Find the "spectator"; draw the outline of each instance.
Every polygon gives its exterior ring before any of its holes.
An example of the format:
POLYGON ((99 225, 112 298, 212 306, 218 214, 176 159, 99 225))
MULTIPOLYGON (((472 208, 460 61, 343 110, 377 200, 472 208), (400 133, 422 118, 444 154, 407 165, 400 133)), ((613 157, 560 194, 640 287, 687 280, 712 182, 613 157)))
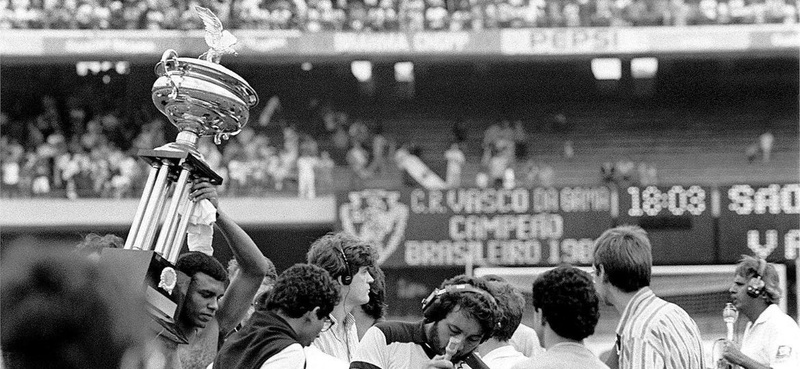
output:
POLYGON ((321 156, 317 165, 316 168, 318 171, 318 175, 315 176, 318 185, 317 188, 324 189, 324 192, 329 194, 333 192, 333 169, 335 165, 328 152, 329 151, 322 151, 321 156))
POLYGON ((459 147, 459 143, 453 143, 450 148, 445 153, 445 157, 447 161, 446 178, 446 183, 448 188, 457 188, 461 186, 462 167, 466 161, 464 154, 459 147))
POLYGON ((367 169, 368 172, 376 175, 384 173, 387 170, 386 153, 388 142, 384 135, 382 123, 379 122, 376 126, 372 141, 372 159, 367 169))
POLYGON ((769 130, 759 136, 759 147, 762 154, 762 160, 765 164, 770 161, 772 150, 773 150, 774 136, 769 130))
POLYGON ((298 194, 300 198, 312 199, 316 197, 315 178, 315 169, 318 165, 319 161, 316 155, 316 151, 312 149, 308 149, 303 151, 302 155, 297 159, 298 179, 298 194))

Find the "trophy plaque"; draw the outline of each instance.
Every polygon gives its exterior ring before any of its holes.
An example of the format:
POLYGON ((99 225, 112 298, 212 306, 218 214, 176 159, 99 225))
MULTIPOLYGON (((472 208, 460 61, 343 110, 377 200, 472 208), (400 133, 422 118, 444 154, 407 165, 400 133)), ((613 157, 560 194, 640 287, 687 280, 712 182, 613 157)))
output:
POLYGON ((209 167, 197 149, 199 138, 211 136, 216 144, 240 132, 249 119, 249 109, 258 103, 258 96, 245 80, 232 71, 218 64, 222 55, 234 53, 232 47, 236 40, 228 31, 223 31, 221 23, 207 8, 194 7, 205 23, 207 44, 212 48, 198 59, 181 57, 173 50, 165 51, 155 69, 157 79, 152 88, 152 100, 155 105, 179 131, 175 141, 154 149, 140 149, 138 155, 150 165, 150 170, 127 237, 124 249, 106 249, 101 256, 101 261, 112 266, 131 282, 144 285, 148 310, 161 336, 178 343, 186 343, 186 339, 175 326, 188 285, 188 277, 174 269, 186 235, 190 216, 194 211, 196 202, 188 200, 192 179, 203 178, 216 185, 222 184, 222 178, 209 167))

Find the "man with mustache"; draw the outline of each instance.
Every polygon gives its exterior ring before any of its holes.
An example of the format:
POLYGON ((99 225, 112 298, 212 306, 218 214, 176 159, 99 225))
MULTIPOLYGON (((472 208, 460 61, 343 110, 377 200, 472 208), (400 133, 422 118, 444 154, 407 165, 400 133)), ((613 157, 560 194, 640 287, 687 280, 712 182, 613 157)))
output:
POLYGON ((472 354, 478 345, 491 337, 499 321, 497 303, 483 280, 462 275, 446 280, 423 301, 423 320, 416 322, 381 322, 368 329, 361 341, 350 365, 350 369, 404 369, 435 368, 452 369, 455 365, 464 361, 477 369, 482 363, 476 360, 472 354))

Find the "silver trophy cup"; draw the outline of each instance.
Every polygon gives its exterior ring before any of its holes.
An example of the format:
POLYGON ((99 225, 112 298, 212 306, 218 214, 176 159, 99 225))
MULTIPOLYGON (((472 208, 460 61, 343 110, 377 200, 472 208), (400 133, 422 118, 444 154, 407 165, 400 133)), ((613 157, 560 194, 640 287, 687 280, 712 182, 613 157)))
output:
POLYGON ((188 343, 185 336, 176 325, 190 279, 174 268, 184 241, 190 218, 195 209, 195 201, 187 201, 192 179, 203 178, 214 184, 222 184, 222 178, 210 168, 196 148, 200 137, 212 136, 217 144, 240 131, 248 121, 250 108, 258 103, 257 94, 244 79, 218 63, 221 55, 231 53, 235 38, 222 28, 221 23, 208 9, 197 7, 196 10, 206 24, 206 40, 211 48, 205 55, 205 60, 179 57, 174 50, 166 50, 154 70, 158 77, 152 88, 152 99, 155 105, 179 131, 176 141, 154 149, 141 149, 137 154, 151 165, 145 186, 123 249, 105 249, 100 261, 113 267, 124 280, 136 287, 143 288, 154 329, 160 336, 177 343, 188 343))

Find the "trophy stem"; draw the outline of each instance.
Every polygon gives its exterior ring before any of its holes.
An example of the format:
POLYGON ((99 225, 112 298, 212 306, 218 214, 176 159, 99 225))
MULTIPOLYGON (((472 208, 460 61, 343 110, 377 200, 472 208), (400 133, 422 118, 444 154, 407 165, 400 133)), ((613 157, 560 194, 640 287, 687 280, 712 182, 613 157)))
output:
POLYGON ((151 166, 145 186, 143 194, 138 205, 131 228, 126 239, 124 249, 132 249, 136 235, 139 231, 143 218, 145 210, 147 204, 156 179, 156 175, 158 171, 158 167, 154 166, 151 166))
POLYGON ((160 253, 166 257, 169 253, 170 248, 167 247, 171 238, 171 236, 177 223, 177 213, 178 207, 187 186, 189 175, 189 170, 185 167, 181 172, 175 186, 172 196, 169 208, 155 247, 155 251, 160 253))
POLYGON ((173 263, 177 260, 186 235, 186 233, 191 215, 194 211, 196 205, 196 201, 187 201, 186 207, 180 220, 177 231, 175 234, 175 241, 171 247, 170 254, 166 256, 169 261, 173 263))
POLYGON ((146 244, 146 236, 149 230, 157 224, 158 218, 155 217, 155 214, 158 209, 158 203, 162 193, 166 190, 167 180, 169 169, 168 163, 160 163, 156 179, 154 185, 149 193, 145 193, 143 197, 148 197, 147 204, 141 223, 137 230, 133 244, 133 248, 145 250, 150 250, 150 246, 146 244))
POLYGON ((176 138, 176 143, 181 144, 187 145, 193 148, 197 148, 197 144, 199 140, 200 136, 196 133, 188 130, 183 131, 179 132, 176 138))

